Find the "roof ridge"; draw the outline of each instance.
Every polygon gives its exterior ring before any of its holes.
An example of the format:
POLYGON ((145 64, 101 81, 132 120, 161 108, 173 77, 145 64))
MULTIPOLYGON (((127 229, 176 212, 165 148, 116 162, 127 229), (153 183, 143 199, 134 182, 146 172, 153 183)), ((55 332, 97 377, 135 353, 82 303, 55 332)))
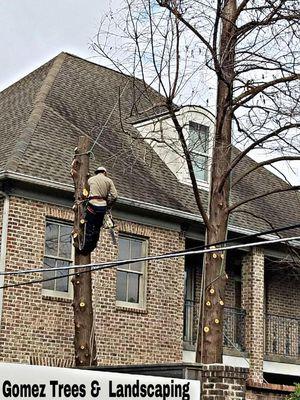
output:
POLYGON ((40 120, 44 110, 45 106, 45 101, 48 95, 64 61, 66 57, 66 53, 61 53, 55 57, 52 65, 49 70, 38 91, 34 99, 33 106, 32 110, 24 128, 21 133, 19 139, 16 143, 12 152, 12 155, 10 159, 7 164, 7 170, 16 171, 21 160, 29 144, 33 134, 40 120))
MULTIPOLYGON (((105 65, 100 64, 96 62, 90 60, 77 55, 69 52, 63 52, 59 54, 65 54, 71 57, 76 58, 87 63, 94 65, 97 67, 109 70, 123 76, 123 77, 128 78, 136 79, 141 81, 143 80, 139 78, 132 75, 130 72, 126 73, 105 65)), ((151 88, 154 90, 156 89, 151 88)), ((149 87, 151 87, 150 84, 149 87)))

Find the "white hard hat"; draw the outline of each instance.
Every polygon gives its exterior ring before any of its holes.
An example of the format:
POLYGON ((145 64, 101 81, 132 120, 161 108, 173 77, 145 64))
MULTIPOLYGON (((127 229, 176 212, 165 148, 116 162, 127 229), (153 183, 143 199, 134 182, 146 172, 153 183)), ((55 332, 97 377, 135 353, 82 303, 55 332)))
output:
POLYGON ((103 172, 106 173, 107 171, 105 167, 101 166, 99 167, 95 170, 95 174, 103 172))

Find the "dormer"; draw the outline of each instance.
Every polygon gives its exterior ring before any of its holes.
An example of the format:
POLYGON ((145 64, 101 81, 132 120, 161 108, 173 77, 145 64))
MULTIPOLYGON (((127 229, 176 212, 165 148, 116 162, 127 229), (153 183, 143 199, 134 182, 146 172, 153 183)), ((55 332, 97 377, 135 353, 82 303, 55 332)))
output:
MULTIPOLYGON (((207 110, 199 106, 184 106, 177 111, 176 115, 181 126, 182 126, 187 145, 190 152, 195 174, 199 188, 208 189, 210 173, 211 155, 214 127, 214 116, 207 110)), ((191 185, 188 169, 179 138, 171 118, 168 113, 156 115, 154 117, 140 121, 134 124, 140 133, 151 146, 168 167, 176 176, 181 183, 187 184, 191 185)))

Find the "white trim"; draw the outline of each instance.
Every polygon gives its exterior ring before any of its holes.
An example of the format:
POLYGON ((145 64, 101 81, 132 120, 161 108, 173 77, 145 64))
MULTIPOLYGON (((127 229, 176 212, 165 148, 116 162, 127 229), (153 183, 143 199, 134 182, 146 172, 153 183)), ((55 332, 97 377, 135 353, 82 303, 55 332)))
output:
POLYGON ((195 363, 196 361, 195 362, 196 356, 196 352, 194 351, 183 350, 183 356, 182 361, 184 362, 191 363, 195 363))
POLYGON ((286 375, 299 376, 300 378, 300 364, 293 364, 283 363, 268 361, 264 361, 263 366, 263 371, 269 373, 279 374, 286 375))
MULTIPOLYGON (((1 191, 0 190, 0 195, 4 197, 3 208, 2 226, 1 243, 0 268, 0 272, 5 272, 6 263, 7 243, 8 228, 9 212, 9 196, 5 193, 1 191)), ((0 326, 1 328, 1 324, 3 305, 3 296, 4 290, 0 290, 0 326)), ((4 280, 5 276, 4 275, 0 275, 0 286, 2 287, 4 284, 4 280)))
MULTIPOLYGON (((210 111, 209 110, 197 105, 186 105, 181 107, 177 111, 176 109, 175 113, 178 117, 179 116, 187 112, 192 111, 201 113, 205 116, 214 124, 215 124, 215 115, 210 111)), ((165 119, 169 119, 170 118, 170 114, 166 111, 166 112, 156 115, 151 116, 148 118, 141 121, 133 122, 133 126, 137 128, 143 127, 143 126, 151 124, 154 122, 158 122, 165 119)))
POLYGON ((249 360, 250 359, 241 357, 233 356, 223 355, 223 364, 230 366, 237 367, 249 368, 249 360))
MULTIPOLYGON (((294 376, 300 376, 300 364, 293 364, 287 363, 281 362, 283 363, 268 361, 263 361, 263 373, 270 373, 283 375, 294 376)), ((249 368, 249 359, 241 357, 233 356, 223 355, 223 364, 229 366, 238 367, 249 368)), ((190 362, 194 363, 195 361, 196 352, 192 351, 183 351, 183 362, 190 362)))

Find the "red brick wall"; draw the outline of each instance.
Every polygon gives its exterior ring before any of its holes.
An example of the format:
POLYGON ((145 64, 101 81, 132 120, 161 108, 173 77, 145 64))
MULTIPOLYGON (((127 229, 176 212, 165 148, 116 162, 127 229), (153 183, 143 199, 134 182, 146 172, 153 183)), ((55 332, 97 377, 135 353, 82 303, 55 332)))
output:
POLYGON ((2 232, 2 225, 3 213, 3 209, 4 199, 2 198, 0 198, 0 242, 1 244, 2 232))
MULTIPOLYGON (((132 310, 115 306, 115 296, 116 274, 113 269, 100 272, 99 277, 95 284, 95 291, 94 295, 97 313, 97 323, 99 327, 98 338, 98 350, 99 358, 102 364, 115 363, 143 363, 174 362, 182 360, 183 298, 184 268, 183 260, 170 259, 163 261, 149 261, 147 271, 147 298, 146 310, 132 310), (105 296, 101 302, 97 301, 105 290, 105 296)), ((117 228, 122 232, 144 236, 149 238, 149 255, 161 254, 183 248, 184 242, 177 233, 152 227, 143 226, 128 222, 120 221, 117 228)), ((106 235, 102 240, 102 247, 96 254, 96 258, 106 261, 111 259, 111 239, 106 235)), ((113 257, 117 258, 117 248, 115 248, 113 257)))
POLYGON ((236 282, 234 277, 230 270, 227 269, 228 279, 226 284, 225 301, 225 307, 235 307, 236 305, 236 301, 235 297, 236 293, 235 292, 235 288, 236 282))
MULTIPOLYGON (((40 283, 28 286, 14 287, 4 290, 4 296, 2 322, 0 337, 0 350, 1 360, 15 362, 28 362, 29 355, 41 353, 49 357, 72 357, 72 336, 73 332, 72 311, 70 302, 50 300, 43 298, 40 283)), ((44 204, 14 198, 10 198, 10 204, 9 223, 7 245, 6 272, 21 269, 43 268, 45 219, 46 215, 52 215, 51 209, 44 204)), ((23 282, 41 278, 41 274, 33 274, 29 276, 6 277, 5 282, 6 284, 23 282)), ((68 210, 63 216, 70 219, 72 214, 68 210)))
MULTIPOLYGON (((96 333, 99 362, 103 364, 175 362, 182 361, 182 345, 184 264, 183 259, 149 262, 147 274, 147 298, 146 309, 141 311, 117 308, 115 303, 116 281, 116 272, 112 269, 94 273, 94 303, 96 319, 96 333)), ((0 335, 0 361, 28 362, 30 355, 41 355, 52 358, 73 359, 73 323, 71 301, 67 300, 48 298, 42 295, 41 284, 37 284, 6 289, 4 293, 4 310, 0 335)), ((54 217, 71 222, 73 215, 71 210, 13 197, 10 203, 9 227, 6 271, 43 267, 45 217, 54 217)), ((149 251, 150 255, 168 252, 183 248, 184 240, 178 232, 117 220, 119 230, 133 234, 138 234, 149 238, 149 251)), ((93 260, 102 261, 116 259, 117 251, 105 231, 101 241, 101 248, 95 252, 93 260)), ((24 277, 6 278, 6 283, 19 282, 31 279, 40 279, 41 273, 24 277)))
POLYGON ((202 367, 201 376, 201 384, 202 388, 201 397, 202 400, 228 400, 226 399, 245 400, 245 394, 246 369, 221 365, 207 365, 202 367))
POLYGON ((271 314, 280 315, 291 318, 300 318, 300 298, 299 289, 300 283, 299 279, 295 279, 295 277, 286 269, 276 273, 272 268, 272 271, 268 271, 266 274, 266 309, 267 313, 271 314))
POLYGON ((288 393, 283 393, 269 392, 261 390, 256 389, 248 389, 246 392, 246 400, 287 400, 288 393))

